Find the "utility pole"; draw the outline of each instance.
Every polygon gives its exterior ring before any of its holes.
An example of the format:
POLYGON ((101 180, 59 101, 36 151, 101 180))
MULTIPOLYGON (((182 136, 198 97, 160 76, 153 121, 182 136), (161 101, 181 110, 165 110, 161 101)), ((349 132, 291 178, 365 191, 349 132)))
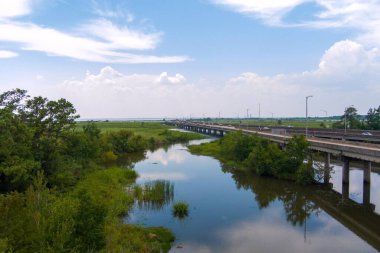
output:
POLYGON ((308 99, 314 97, 311 95, 307 96, 306 97, 306 129, 305 133, 307 139, 308 136, 308 99))
POLYGON ((247 127, 246 125, 248 131, 248 125, 249 121, 248 123, 249 115, 249 108, 247 108, 247 127))
POLYGON ((259 130, 261 130, 261 106, 259 102, 259 130))
POLYGON ((275 125, 274 121, 274 117, 273 114, 274 116, 273 112, 268 112, 271 113, 272 117, 272 121, 273 127, 275 125))

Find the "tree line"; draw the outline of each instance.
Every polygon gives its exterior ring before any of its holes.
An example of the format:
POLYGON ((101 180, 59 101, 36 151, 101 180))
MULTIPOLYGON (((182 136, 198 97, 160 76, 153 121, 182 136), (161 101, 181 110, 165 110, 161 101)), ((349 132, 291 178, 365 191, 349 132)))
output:
POLYGON ((377 108, 371 108, 369 109, 367 114, 364 118, 364 120, 359 114, 358 116, 357 110, 354 106, 350 106, 345 109, 344 113, 340 118, 340 120, 334 123, 332 127, 334 128, 338 128, 342 129, 344 128, 351 129, 374 130, 380 130, 380 106, 377 108))

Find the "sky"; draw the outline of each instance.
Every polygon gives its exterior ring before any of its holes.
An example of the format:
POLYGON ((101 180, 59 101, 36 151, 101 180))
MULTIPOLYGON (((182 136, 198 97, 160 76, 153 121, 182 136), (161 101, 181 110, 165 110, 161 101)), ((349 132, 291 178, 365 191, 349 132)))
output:
POLYGON ((341 115, 346 107, 354 105, 362 115, 380 104, 380 0, 141 0, 0 0, 0 93, 15 88, 26 89, 32 95, 41 95, 52 99, 65 98, 73 103, 82 118, 134 118, 219 117, 246 117, 247 113, 254 117, 264 117, 305 117, 305 96, 313 95, 309 102, 309 116, 341 115))

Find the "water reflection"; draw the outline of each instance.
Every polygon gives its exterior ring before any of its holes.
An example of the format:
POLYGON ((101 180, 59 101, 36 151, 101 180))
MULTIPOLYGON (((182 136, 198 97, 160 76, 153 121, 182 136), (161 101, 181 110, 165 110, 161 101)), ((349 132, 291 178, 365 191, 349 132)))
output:
MULTIPOLYGON (((139 179, 139 183, 143 183, 152 178, 161 178, 170 179, 175 185, 175 191, 171 201, 183 200, 189 203, 190 209, 189 218, 181 221, 172 218, 171 208, 167 203, 152 210, 141 210, 137 205, 126 221, 151 226, 165 226, 172 230, 177 236, 177 240, 171 252, 334 252, 375 252, 380 249, 380 216, 349 199, 344 199, 343 195, 326 186, 301 187, 290 182, 259 177, 251 174, 222 167, 218 161, 210 157, 196 156, 190 155, 183 145, 174 145, 165 152, 147 154, 147 160, 136 164, 135 168, 143 177, 139 179), (183 158, 179 164, 176 159, 169 159, 167 163, 152 164, 152 160, 157 160, 157 155, 165 157, 179 156, 183 158)), ((375 177, 373 184, 378 182, 375 177)), ((333 176, 340 173, 336 172, 333 176)))
POLYGON ((171 203, 173 199, 174 193, 174 185, 170 181, 162 180, 155 180, 157 181, 147 182, 140 186, 136 186, 135 190, 136 196, 136 204, 139 209, 148 210, 153 211, 162 209, 165 206, 171 203))
POLYGON ((273 201, 278 200, 282 202, 287 221, 294 225, 298 225, 302 226, 312 213, 319 213, 320 211, 319 207, 313 202, 311 200, 309 195, 311 191, 303 189, 306 187, 298 186, 292 183, 285 181, 259 177, 253 174, 241 171, 233 172, 227 168, 224 168, 224 171, 229 171, 232 173, 232 177, 235 181, 238 188, 250 189, 254 193, 255 199, 258 204, 260 209, 268 207, 273 201))
POLYGON ((358 203, 361 203, 372 209, 379 214, 380 212, 380 177, 379 173, 373 172, 371 174, 371 184, 363 184, 363 170, 364 169, 360 168, 361 163, 352 163, 350 166, 350 182, 348 186, 342 185, 342 164, 338 161, 333 161, 334 168, 334 172, 331 178, 332 188, 336 191, 340 193, 345 197, 353 200, 358 203))

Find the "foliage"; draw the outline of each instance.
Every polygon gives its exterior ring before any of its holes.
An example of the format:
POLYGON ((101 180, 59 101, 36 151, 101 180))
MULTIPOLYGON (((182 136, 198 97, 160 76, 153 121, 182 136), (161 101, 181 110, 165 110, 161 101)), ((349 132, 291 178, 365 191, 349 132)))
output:
POLYGON ((367 114, 367 129, 372 130, 380 130, 380 105, 377 109, 375 108, 370 108, 367 114))
POLYGON ((344 128, 346 127, 348 129, 359 129, 363 128, 363 127, 359 119, 356 108, 352 106, 350 106, 346 108, 343 115, 341 116, 341 120, 333 124, 333 128, 344 128))
POLYGON ((260 175, 292 180, 302 184, 308 184, 314 182, 315 169, 313 165, 310 153, 308 148, 309 144, 304 136, 295 136, 289 140, 285 150, 280 149, 279 145, 254 135, 245 135, 240 132, 233 132, 216 141, 199 145, 189 146, 189 150, 193 153, 198 154, 214 156, 226 164, 241 168, 245 168, 260 175))
POLYGON ((104 252, 159 252, 168 250, 174 237, 170 231, 162 228, 143 228, 133 225, 123 224, 120 217, 128 211, 133 201, 133 193, 129 194, 125 189, 125 185, 132 185, 137 175, 134 171, 117 168, 111 168, 106 170, 101 170, 88 174, 86 178, 79 183, 71 193, 60 194, 47 188, 43 175, 39 173, 32 186, 24 193, 13 192, 5 195, 0 195, 0 212, 2 216, 0 220, 0 238, 1 246, 7 252, 93 252, 97 251, 104 252))
POLYGON ((143 151, 147 146, 147 144, 145 140, 140 136, 139 135, 135 136, 133 132, 126 130, 119 130, 121 131, 108 133, 108 137, 110 142, 112 146, 112 151, 116 154, 118 155, 128 153, 143 151))
MULTIPOLYGON (((196 134, 167 131, 168 127, 159 123, 133 123, 135 132, 124 128, 107 132, 102 130, 96 122, 81 123, 78 128, 75 121, 79 117, 73 105, 63 98, 55 101, 39 96, 30 98, 25 90, 15 89, 0 94, 0 189, 3 193, 0 197, 0 252, 158 252, 167 251, 173 238, 171 232, 162 228, 152 228, 148 229, 122 223, 121 217, 127 213, 136 197, 134 183, 137 174, 132 170, 112 167, 104 170, 105 163, 116 163, 119 158, 125 161, 143 158, 145 149, 159 144, 201 138, 196 134)), ((173 187, 166 182, 158 182, 144 189, 143 201, 147 203, 165 203, 173 198, 173 187)), ((113 124, 111 121, 104 124, 113 124)))
POLYGON ((227 158, 227 159, 239 161, 243 161, 247 158, 253 147, 257 144, 258 140, 257 136, 245 135, 240 131, 237 132, 234 132, 230 133, 223 138, 222 138, 220 142, 221 146, 221 155, 227 158))
POLYGON ((177 202, 173 205, 172 210, 173 216, 177 217, 181 219, 186 217, 188 216, 188 212, 189 206, 186 202, 180 201, 178 202, 177 202))
POLYGON ((168 129, 165 130, 159 134, 160 136, 164 137, 165 143, 168 144, 182 142, 187 142, 191 140, 197 139, 201 139, 205 138, 203 136, 196 133, 188 132, 182 132, 171 130, 167 130, 168 129))

